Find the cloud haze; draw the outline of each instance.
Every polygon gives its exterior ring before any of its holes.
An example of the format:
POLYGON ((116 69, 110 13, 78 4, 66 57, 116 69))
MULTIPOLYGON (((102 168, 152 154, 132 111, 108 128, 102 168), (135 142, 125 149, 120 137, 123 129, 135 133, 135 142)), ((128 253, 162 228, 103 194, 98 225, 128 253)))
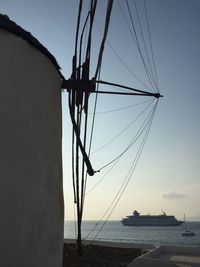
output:
POLYGON ((164 198, 171 199, 179 199, 183 198, 187 196, 186 194, 179 194, 173 191, 170 192, 165 194, 162 194, 163 199, 164 198))

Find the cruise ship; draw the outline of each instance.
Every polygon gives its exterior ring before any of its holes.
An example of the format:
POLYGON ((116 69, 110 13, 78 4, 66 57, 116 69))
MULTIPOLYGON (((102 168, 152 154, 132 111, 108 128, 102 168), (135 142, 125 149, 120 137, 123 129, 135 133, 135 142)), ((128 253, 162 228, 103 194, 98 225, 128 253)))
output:
POLYGON ((145 215, 140 215, 140 214, 136 209, 131 216, 127 216, 124 218, 122 218, 122 224, 126 226, 178 226, 182 224, 184 222, 182 221, 178 221, 175 217, 175 216, 170 215, 170 216, 163 212, 163 214, 159 215, 149 215, 151 214, 145 215))

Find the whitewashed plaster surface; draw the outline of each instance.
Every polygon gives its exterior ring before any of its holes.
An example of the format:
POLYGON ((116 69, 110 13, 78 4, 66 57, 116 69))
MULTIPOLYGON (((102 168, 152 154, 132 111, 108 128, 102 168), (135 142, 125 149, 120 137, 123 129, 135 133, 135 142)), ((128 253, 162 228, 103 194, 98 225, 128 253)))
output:
POLYGON ((21 38, 0 28, 0 210, 1 214, 0 225, 0 266, 5 267, 62 267, 63 231, 63 199, 62 176, 62 161, 61 148, 62 136, 61 113, 61 79, 57 69, 48 58, 21 38))

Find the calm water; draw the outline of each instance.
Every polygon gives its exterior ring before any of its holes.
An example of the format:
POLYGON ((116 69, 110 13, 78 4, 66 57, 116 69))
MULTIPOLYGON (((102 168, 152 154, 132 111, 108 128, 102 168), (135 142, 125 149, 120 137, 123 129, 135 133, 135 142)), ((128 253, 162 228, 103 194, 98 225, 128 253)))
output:
MULTIPOLYGON (((141 227, 127 226, 123 226, 120 221, 113 221, 107 222, 97 236, 96 235, 103 224, 97 225, 95 221, 84 221, 82 227, 82 238, 93 239, 102 241, 121 242, 141 244, 150 244, 155 246, 164 245, 194 246, 200 247, 200 222, 187 222, 187 228, 197 234, 193 237, 182 237, 182 226, 168 227, 141 227), (88 235, 92 230, 92 232, 88 237, 88 235)), ((73 221, 66 221, 65 224, 64 234, 65 238, 69 238, 76 239, 75 229, 75 225, 73 221)))

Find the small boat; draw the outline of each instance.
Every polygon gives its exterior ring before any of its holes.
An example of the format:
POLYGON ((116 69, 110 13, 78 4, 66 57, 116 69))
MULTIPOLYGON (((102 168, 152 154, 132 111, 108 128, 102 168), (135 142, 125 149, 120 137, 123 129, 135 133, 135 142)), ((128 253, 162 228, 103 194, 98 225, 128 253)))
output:
POLYGON ((195 236, 195 233, 189 230, 184 230, 186 231, 182 232, 182 236, 195 236))
POLYGON ((182 228, 183 232, 182 230, 182 236, 188 237, 195 236, 195 233, 192 231, 187 229, 187 227, 185 219, 185 213, 184 215, 184 219, 183 230, 182 228))

